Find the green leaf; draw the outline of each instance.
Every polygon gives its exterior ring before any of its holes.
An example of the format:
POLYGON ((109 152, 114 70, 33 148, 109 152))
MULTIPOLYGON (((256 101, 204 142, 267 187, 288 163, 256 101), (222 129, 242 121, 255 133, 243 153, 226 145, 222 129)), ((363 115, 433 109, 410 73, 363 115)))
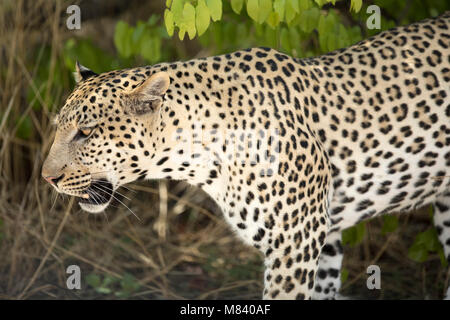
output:
POLYGON ((194 7, 189 3, 185 3, 183 11, 183 18, 189 37, 191 40, 195 37, 196 33, 196 18, 195 16, 196 12, 194 7))
POLYGON ((349 43, 355 43, 361 40, 362 38, 361 33, 361 29, 359 26, 355 26, 351 28, 346 28, 347 33, 349 38, 349 43))
POLYGON ((409 248, 408 253, 408 257, 413 260, 418 262, 422 262, 426 261, 428 257, 428 253, 434 253, 434 252, 438 253, 441 259, 442 264, 442 257, 443 251, 442 246, 440 242, 435 228, 430 228, 425 231, 418 234, 415 239, 413 245, 409 248))
POLYGON ((329 13, 327 16, 323 15, 320 15, 318 25, 318 29, 319 35, 322 35, 327 36, 332 32, 334 28, 333 24, 331 15, 329 13))
POLYGON ((355 12, 359 12, 362 6, 362 0, 351 0, 350 10, 354 9, 352 10, 355 12))
POLYGON ((299 4, 298 0, 287 0, 287 2, 289 5, 289 7, 293 10, 294 10, 295 13, 299 13, 300 12, 299 8, 299 4))
POLYGON ((340 22, 339 24, 338 33, 337 46, 338 48, 342 48, 351 45, 351 44, 348 33, 347 28, 345 28, 340 22))
POLYGON ((330 34, 327 38, 327 50, 330 51, 336 50, 338 46, 337 43, 337 42, 339 39, 336 35, 330 36, 330 34))
POLYGON ((120 55, 126 58, 130 57, 133 51, 132 44, 133 29, 127 23, 123 21, 119 21, 117 24, 115 29, 114 40, 115 45, 120 55))
POLYGON ((173 18, 176 25, 179 27, 183 20, 183 0, 173 0, 171 8, 171 12, 173 13, 173 18))
POLYGON ((242 35, 238 33, 237 32, 237 25, 236 23, 228 22, 223 22, 223 32, 224 38, 225 36, 224 42, 229 45, 234 44, 236 37, 237 34, 242 35))
POLYGON ((437 233, 435 228, 431 228, 422 233, 424 243, 426 244, 426 248, 430 251, 433 252, 437 252, 441 246, 438 238, 437 233))
POLYGON ((390 215, 387 215, 383 216, 383 224, 382 229, 381 231, 384 236, 386 233, 393 232, 398 228, 398 224, 399 222, 397 216, 390 215))
POLYGON ((287 28, 282 28, 280 34, 280 40, 282 49, 286 51, 288 53, 290 53, 292 49, 289 37, 289 32, 287 28))
MULTIPOLYGON (((443 249, 441 248, 438 252, 439 257, 440 259, 441 265, 443 268, 447 268, 448 267, 448 263, 443 249)), ((1 233, 0 235, 0 241, 1 239, 1 233)))
POLYGON ((343 230, 342 235, 342 243, 344 244, 348 244, 353 247, 354 246, 361 243, 364 238, 365 232, 365 222, 362 222, 354 226, 347 229, 343 230))
POLYGON ((249 17, 255 21, 258 21, 259 13, 259 1, 257 0, 248 0, 247 3, 247 7, 246 7, 249 17))
POLYGON ((320 10, 316 7, 312 8, 301 12, 300 17, 300 28, 306 33, 310 33, 317 27, 319 19, 320 14, 320 10))
POLYGON ((320 47, 323 52, 328 51, 336 49, 336 34, 335 29, 336 21, 334 14, 330 11, 327 16, 320 15, 318 26, 319 40, 320 47))
POLYGON ((327 51, 327 39, 328 35, 326 29, 326 19, 324 15, 322 13, 319 18, 318 26, 317 29, 318 29, 319 41, 320 48, 323 52, 327 51))
POLYGON ((178 36, 179 34, 179 39, 182 40, 184 39, 184 36, 186 32, 186 28, 184 26, 180 26, 179 29, 178 36))
POLYGON ((103 280, 102 287, 107 287, 112 284, 117 282, 118 280, 118 279, 110 275, 106 275, 103 280))
POLYGON ((101 281, 99 276, 95 274, 92 273, 86 276, 86 283, 92 287, 94 288, 98 288, 101 284, 101 281))
POLYGON ((315 0, 315 1, 319 7, 320 9, 326 2, 326 0, 315 0))
MULTIPOLYGON (((423 262, 427 260, 429 253, 437 253, 440 259, 442 267, 446 268, 448 267, 448 263, 445 257, 444 251, 437 232, 436 228, 432 227, 416 235, 414 242, 411 246, 408 251, 408 256, 409 258, 418 262, 423 262)), ((430 204, 429 211, 430 219, 433 219, 434 211, 434 207, 430 204)))
POLYGON ((95 290, 98 292, 104 294, 109 294, 111 293, 111 289, 110 289, 106 287, 100 287, 95 290))
POLYGON ((146 33, 142 39, 142 43, 140 49, 140 55, 151 63, 156 63, 160 61, 161 57, 161 38, 157 36, 153 35, 153 33, 146 33))
POLYGON ((319 23, 317 25, 317 30, 319 33, 319 35, 324 34, 326 33, 326 29, 325 31, 326 25, 325 17, 322 13, 319 18, 319 23))
POLYGON ((300 12, 299 11, 298 2, 293 0, 286 0, 285 13, 285 21, 289 24, 290 24, 292 20, 296 17, 296 13, 300 12))
POLYGON ((217 50, 222 50, 224 42, 223 28, 223 24, 215 24, 212 29, 213 33, 213 37, 214 41, 217 46, 217 50))
POLYGON ((313 4, 312 4, 311 0, 300 0, 299 2, 299 6, 300 12, 305 11, 303 10, 307 10, 311 8, 313 4))
POLYGON ((133 292, 139 289, 140 288, 140 284, 139 283, 134 276, 128 273, 126 273, 122 279, 121 282, 121 286, 123 290, 129 292, 133 292))
POLYGON ((213 21, 217 21, 221 19, 222 15, 222 1, 220 0, 206 0, 206 3, 209 9, 211 17, 213 21))
POLYGON ((299 50, 301 41, 299 31, 298 33, 298 28, 289 28, 289 38, 292 49, 292 50, 294 50, 294 47, 296 51, 291 53, 294 54, 295 52, 295 57, 298 57, 300 53, 297 49, 298 48, 299 50))
POLYGON ((272 10, 272 0, 259 0, 259 8, 258 21, 259 23, 263 23, 267 19, 270 14, 272 10))
POLYGON ((169 36, 172 36, 174 32, 174 27, 175 25, 174 20, 174 16, 172 12, 168 9, 166 9, 164 13, 164 20, 166 29, 169 36))
POLYGON ((152 14, 147 21, 147 25, 150 26, 155 26, 159 19, 159 15, 155 14, 152 14))
POLYGON ((422 246, 418 244, 415 244, 410 247, 408 251, 408 257, 413 260, 419 262, 423 262, 427 260, 428 256, 428 251, 422 246))
POLYGON ((174 25, 178 27, 179 28, 178 35, 180 40, 183 40, 186 32, 187 27, 185 21, 183 13, 184 9, 184 0, 173 0, 172 3, 170 12, 171 11, 173 15, 173 17, 174 25))
POLYGON ((364 222, 360 223, 356 226, 357 233, 356 234, 357 237, 356 238, 357 243, 361 243, 363 240, 365 235, 366 229, 366 223, 364 222))
POLYGON ((233 11, 237 14, 239 14, 241 11, 243 6, 244 0, 231 0, 231 6, 233 11))
POLYGON ((269 26, 273 29, 275 29, 278 25, 280 23, 280 19, 278 13, 275 12, 271 12, 269 16, 266 21, 269 26))
POLYGON ((285 10, 285 0, 275 0, 273 4, 274 12, 276 12, 278 14, 280 22, 284 20, 285 10))
MULTIPOLYGON (((132 48, 135 49, 135 48, 139 48, 143 37, 143 35, 146 30, 146 25, 142 23, 138 23, 138 25, 134 28, 132 36, 132 48)), ((137 51, 135 50, 134 50, 132 51, 137 51)))
POLYGON ((272 47, 274 48, 278 47, 277 40, 277 31, 274 29, 269 28, 265 28, 264 37, 264 45, 268 47, 272 47))
POLYGON ((198 35, 200 36, 208 29, 210 22, 210 15, 209 10, 204 0, 199 0, 196 9, 196 27, 198 35))
POLYGON ((341 281, 342 283, 346 282, 348 278, 349 272, 346 268, 342 268, 341 273, 341 281))

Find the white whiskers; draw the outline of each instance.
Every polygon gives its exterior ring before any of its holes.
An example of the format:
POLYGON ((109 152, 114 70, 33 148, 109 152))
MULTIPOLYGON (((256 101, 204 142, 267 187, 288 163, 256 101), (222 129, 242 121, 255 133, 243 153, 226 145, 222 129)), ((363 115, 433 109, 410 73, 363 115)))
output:
MULTIPOLYGON (((101 185, 101 181, 96 181, 100 184, 92 184, 91 187, 93 189, 88 189, 88 194, 94 193, 98 196, 102 198, 100 199, 106 200, 102 195, 95 191, 96 188, 99 191, 106 192, 104 191, 109 192, 111 193, 111 197, 117 201, 130 211, 140 222, 142 220, 126 205, 119 199, 114 195, 114 191, 112 189, 105 185, 101 185)), ((125 196, 120 193, 117 193, 120 195, 130 200, 132 200, 125 196)), ((95 197, 94 200, 95 202, 95 197)))

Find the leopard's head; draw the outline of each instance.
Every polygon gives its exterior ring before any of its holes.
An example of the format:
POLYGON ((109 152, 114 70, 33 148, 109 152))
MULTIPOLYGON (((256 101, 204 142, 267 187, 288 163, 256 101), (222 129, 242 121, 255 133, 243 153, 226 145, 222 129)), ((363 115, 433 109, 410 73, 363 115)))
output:
POLYGON ((124 184, 145 176, 147 172, 142 165, 143 159, 154 159, 159 144, 153 133, 157 128, 157 118, 164 101, 163 97, 170 84, 170 78, 166 72, 153 72, 148 68, 140 68, 109 72, 98 75, 77 63, 75 76, 77 85, 54 120, 56 131, 54 140, 42 169, 42 176, 59 192, 78 197, 81 208, 89 212, 95 213, 103 211, 110 203, 118 187, 124 184))

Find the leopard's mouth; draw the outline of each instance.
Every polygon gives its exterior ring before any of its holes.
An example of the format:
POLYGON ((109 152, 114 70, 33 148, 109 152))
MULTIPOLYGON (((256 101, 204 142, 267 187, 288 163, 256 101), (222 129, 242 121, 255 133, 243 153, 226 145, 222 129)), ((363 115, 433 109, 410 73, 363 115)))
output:
POLYGON ((79 204, 82 209, 89 212, 93 213, 97 213, 101 212, 106 209, 109 204, 114 196, 114 188, 112 184, 107 180, 103 179, 93 181, 89 187, 84 191, 84 195, 79 198, 79 204))

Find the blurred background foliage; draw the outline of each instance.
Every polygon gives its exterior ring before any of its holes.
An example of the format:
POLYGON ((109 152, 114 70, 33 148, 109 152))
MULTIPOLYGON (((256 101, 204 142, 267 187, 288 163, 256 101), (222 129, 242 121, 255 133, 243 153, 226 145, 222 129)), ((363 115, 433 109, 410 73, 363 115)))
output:
MULTIPOLYGON (((48 0, 4 0, 0 4, 0 257, 0 297, 83 298, 260 298, 262 270, 260 253, 242 245, 229 231, 220 218, 220 212, 206 195, 182 183, 155 182, 130 186, 133 203, 122 200, 142 217, 140 222, 129 218, 123 207, 110 209, 107 217, 101 218, 80 214, 64 215, 76 210, 68 198, 51 196, 51 188, 40 179, 40 167, 55 134, 50 121, 74 86, 73 73, 76 60, 98 73, 114 69, 215 55, 255 46, 268 46, 298 58, 310 57, 350 45, 379 32, 367 29, 368 7, 375 4, 381 8, 381 30, 439 15, 450 8, 450 2, 439 0, 169 0, 146 1, 130 0, 67 1, 48 0), (70 262, 83 265, 89 275, 84 283, 86 290, 76 293, 65 290, 65 268, 70 262), (67 7, 75 3, 81 7, 81 30, 69 30, 66 25, 67 7)), ((429 207, 417 213, 382 217, 348 229, 343 236, 346 253, 343 274, 344 292, 377 298, 440 298, 448 279, 447 266, 431 220, 433 210, 429 207), (381 263, 383 272, 389 271, 389 281, 380 292, 368 293, 365 287, 365 269, 369 263, 381 263), (396 273, 401 268, 406 274, 396 273)))

